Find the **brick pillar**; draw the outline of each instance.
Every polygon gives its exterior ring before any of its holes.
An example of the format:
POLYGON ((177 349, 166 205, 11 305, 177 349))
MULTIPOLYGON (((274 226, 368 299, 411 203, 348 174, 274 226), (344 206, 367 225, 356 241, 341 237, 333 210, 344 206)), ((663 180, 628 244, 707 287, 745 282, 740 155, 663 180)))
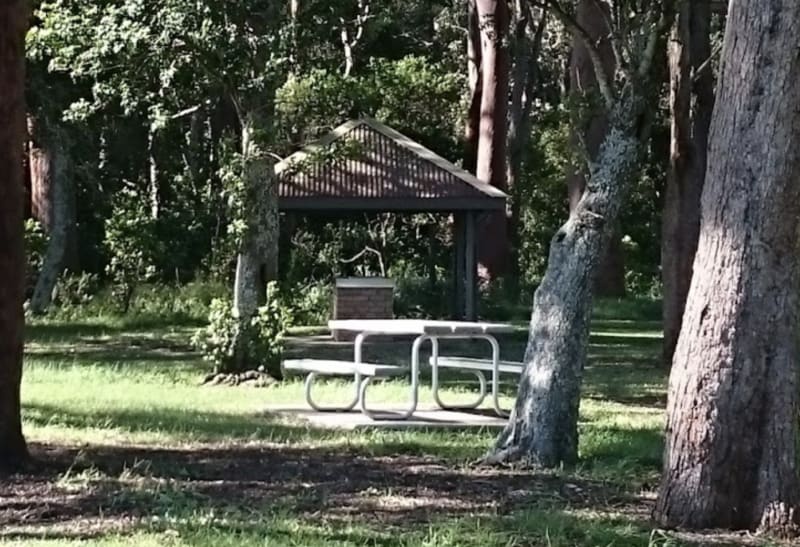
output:
MULTIPOLYGON (((369 278, 342 278, 336 279, 333 297, 333 319, 393 319, 393 302, 394 282, 390 279, 379 277, 371 277, 369 278)), ((347 332, 333 331, 333 336, 336 341, 352 340, 356 334, 347 332)))

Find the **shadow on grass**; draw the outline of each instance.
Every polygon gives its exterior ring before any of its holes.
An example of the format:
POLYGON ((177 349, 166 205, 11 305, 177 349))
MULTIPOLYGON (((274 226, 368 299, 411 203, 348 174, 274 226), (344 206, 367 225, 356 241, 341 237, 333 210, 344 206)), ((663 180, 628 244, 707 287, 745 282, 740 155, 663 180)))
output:
POLYGON ((100 537, 116 530, 124 533, 176 531, 192 544, 263 544, 266 538, 271 546, 290 537, 292 545, 339 544, 351 545, 535 545, 549 537, 551 545, 607 545, 619 540, 644 537, 648 533, 630 518, 625 525, 596 518, 597 513, 624 506, 636 507, 635 515, 648 512, 648 503, 610 484, 565 475, 492 468, 454 467, 441 461, 413 456, 374 457, 322 448, 239 446, 213 448, 175 449, 90 446, 79 449, 34 444, 33 453, 46 464, 37 475, 16 476, 0 485, 0 538, 22 540, 42 537, 45 528, 48 537, 67 539, 100 537), (590 520, 575 515, 581 509, 595 516, 590 520))

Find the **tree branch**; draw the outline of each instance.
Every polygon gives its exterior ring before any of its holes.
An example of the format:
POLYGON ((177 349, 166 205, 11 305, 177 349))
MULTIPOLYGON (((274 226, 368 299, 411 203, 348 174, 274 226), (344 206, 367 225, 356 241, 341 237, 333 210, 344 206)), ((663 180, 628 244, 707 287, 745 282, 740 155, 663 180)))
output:
POLYGON ((541 2, 535 2, 536 6, 544 8, 549 7, 555 15, 569 31, 583 43, 586 48, 595 73, 598 88, 603 99, 607 109, 611 110, 615 101, 615 94, 613 88, 605 71, 599 51, 596 45, 587 30, 580 25, 575 18, 566 11, 564 9, 557 0, 544 0, 541 2))
POLYGON ((666 31, 670 22, 671 17, 669 17, 674 3, 673 0, 664 0, 660 9, 657 21, 651 27, 647 40, 644 52, 637 71, 638 78, 645 78, 649 73, 653 63, 655 56, 659 39, 666 31))

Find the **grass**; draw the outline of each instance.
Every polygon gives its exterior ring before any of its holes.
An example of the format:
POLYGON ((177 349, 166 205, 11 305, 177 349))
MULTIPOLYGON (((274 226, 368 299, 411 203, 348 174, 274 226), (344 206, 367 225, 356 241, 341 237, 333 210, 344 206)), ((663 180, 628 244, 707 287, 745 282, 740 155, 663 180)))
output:
MULTIPOLYGON (((23 385, 24 429, 42 468, 36 474, 15 476, 0 485, 0 545, 75 545, 444 546, 610 546, 701 544, 705 541, 654 531, 648 519, 660 468, 666 375, 655 366, 660 346, 658 324, 650 309, 615 303, 597 309, 581 408, 580 464, 574 469, 545 472, 475 467, 472 463, 487 450, 496 432, 488 430, 321 430, 279 420, 264 410, 270 404, 301 404, 303 384, 295 379, 270 388, 198 386, 206 366, 187 344, 196 323, 98 317, 69 322, 41 321, 29 326, 23 385)), ((301 329, 290 342, 290 353, 336 355, 352 350, 313 338, 316 329, 301 329)), ((407 360, 407 343, 369 344, 368 357, 390 361, 407 360)), ((375 385, 372 400, 403 402, 407 389, 401 380, 375 385)), ((505 358, 520 358, 526 340, 524 324, 501 342, 505 358)), ((346 383, 333 381, 319 387, 322 397, 345 399, 349 394, 346 383)), ((451 399, 469 398, 466 385, 453 375, 446 395, 451 399)), ((480 355, 486 349, 476 344, 463 344, 458 350, 480 355)), ((504 393, 509 405, 515 388, 510 382, 504 393)), ((423 390, 421 400, 431 402, 430 393, 423 390)), ((730 544, 740 544, 745 538, 731 537, 730 544)))

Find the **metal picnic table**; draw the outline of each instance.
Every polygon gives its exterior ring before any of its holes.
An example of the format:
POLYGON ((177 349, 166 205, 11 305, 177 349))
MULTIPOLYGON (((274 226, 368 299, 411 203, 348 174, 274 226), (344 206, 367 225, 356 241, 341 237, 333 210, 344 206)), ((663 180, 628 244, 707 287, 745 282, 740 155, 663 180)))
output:
MULTIPOLYGON (((492 394, 494 407, 499 415, 507 415, 499 408, 499 373, 502 368, 499 355, 500 347, 495 335, 514 331, 513 325, 498 323, 432 320, 400 319, 396 320, 387 319, 383 320, 332 320, 327 324, 332 331, 344 331, 356 333, 354 344, 353 372, 356 388, 356 394, 352 403, 344 407, 319 410, 351 410, 358 404, 362 412, 374 419, 409 419, 417 409, 419 392, 420 349, 426 341, 430 341, 431 347, 432 388, 434 399, 439 407, 448 409, 465 408, 476 408, 483 400, 486 394, 486 383, 481 370, 464 370, 476 375, 481 385, 481 395, 476 402, 465 405, 448 405, 442 402, 438 394, 439 384, 439 341, 443 339, 473 339, 484 340, 490 344, 492 351, 492 357, 490 367, 492 374, 492 394), (375 369, 362 369, 363 343, 369 336, 406 335, 416 336, 412 344, 410 370, 411 380, 408 406, 400 415, 377 412, 369 409, 366 403, 366 388, 375 377, 386 375, 377 373, 375 369)), ((310 396, 310 385, 314 380, 310 377, 307 386, 307 400, 313 405, 310 396)), ((384 367, 387 365, 372 365, 376 367, 384 367)))

